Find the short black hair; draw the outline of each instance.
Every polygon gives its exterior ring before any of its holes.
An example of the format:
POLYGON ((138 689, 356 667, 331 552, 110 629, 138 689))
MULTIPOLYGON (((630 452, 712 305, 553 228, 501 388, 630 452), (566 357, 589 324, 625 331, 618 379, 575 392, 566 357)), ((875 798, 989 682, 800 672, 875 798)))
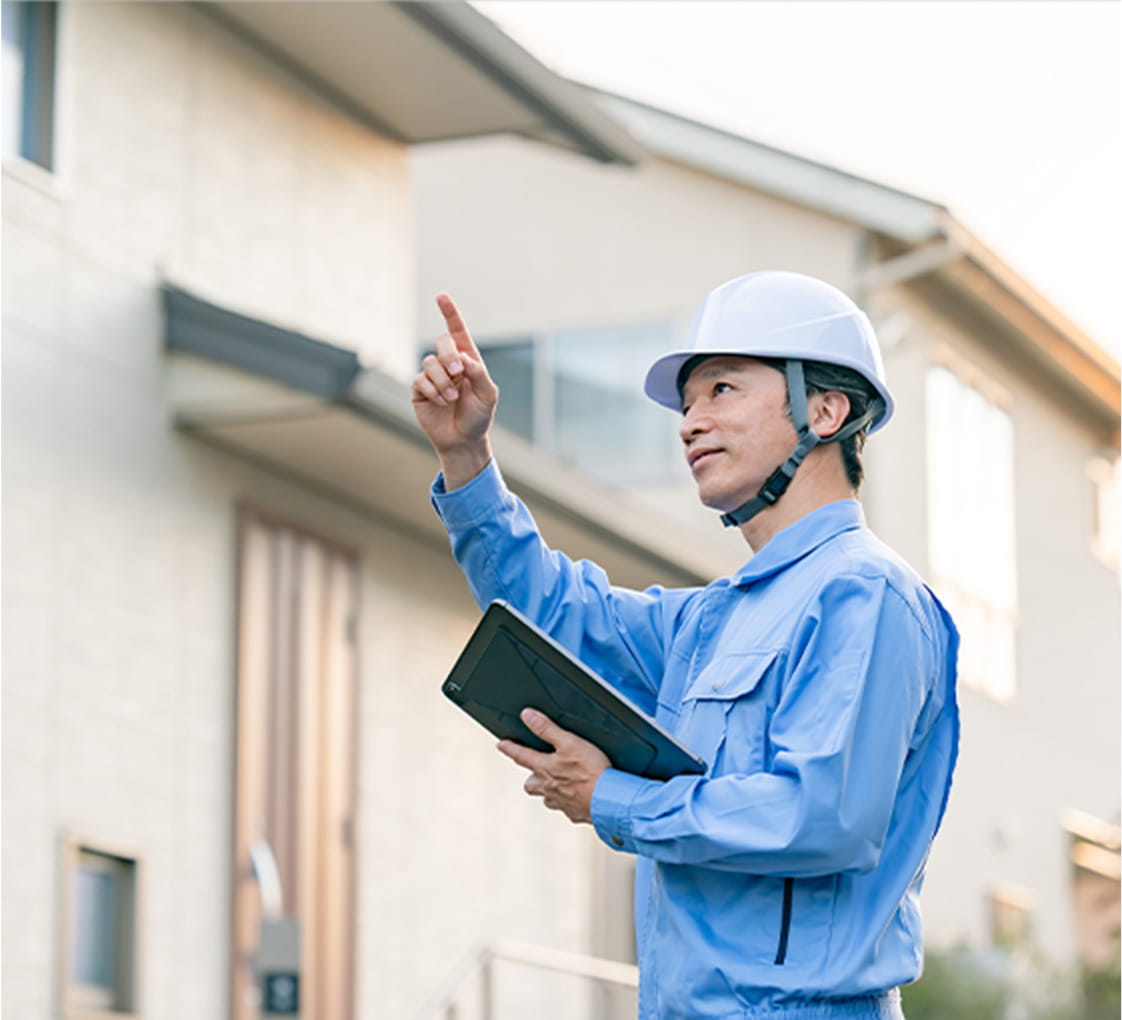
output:
MULTIPOLYGON (((807 394, 834 391, 843 393, 849 400, 850 408, 843 427, 866 413, 875 393, 871 385, 859 372, 839 365, 811 360, 803 360, 804 380, 807 394)), ((866 425, 854 434, 840 441, 843 463, 849 484, 857 492, 864 479, 864 470, 861 456, 870 426, 866 425)), ((777 358, 758 358, 761 362, 785 374, 786 370, 786 360, 777 358)))

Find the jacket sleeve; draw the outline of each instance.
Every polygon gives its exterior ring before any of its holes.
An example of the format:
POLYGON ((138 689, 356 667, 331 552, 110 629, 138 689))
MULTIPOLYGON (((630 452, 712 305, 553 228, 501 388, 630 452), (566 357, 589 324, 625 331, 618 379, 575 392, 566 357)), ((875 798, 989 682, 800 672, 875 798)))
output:
MULTIPOLYGON (((592 802, 593 822, 601 838, 611 846, 665 862, 796 877, 871 870, 877 864, 893 814, 906 758, 935 713, 923 710, 939 674, 937 643, 909 604, 883 577, 846 576, 831 581, 813 604, 790 651, 778 699, 768 725, 766 766, 760 771, 704 777, 678 777, 660 784, 610 769, 598 782, 592 802)), ((726 711, 735 713, 742 707, 731 701, 726 711)))
POLYGON ((689 597, 689 590, 653 588, 640 592, 612 586, 602 568, 586 560, 574 561, 545 545, 526 506, 506 488, 494 461, 477 478, 450 493, 445 492, 442 477, 438 477, 432 488, 432 503, 448 531, 454 556, 466 575, 475 600, 481 608, 500 597, 511 604, 648 713, 654 713, 668 643, 677 615, 689 597))

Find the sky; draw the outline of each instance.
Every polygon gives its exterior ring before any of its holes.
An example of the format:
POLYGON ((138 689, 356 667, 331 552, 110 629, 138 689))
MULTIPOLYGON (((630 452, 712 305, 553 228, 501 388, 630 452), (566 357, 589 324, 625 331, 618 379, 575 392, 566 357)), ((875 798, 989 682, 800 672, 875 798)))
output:
POLYGON ((551 69, 569 78, 618 93, 937 201, 1115 357, 1122 357, 1122 57, 1122 4, 1115 0, 607 0, 478 0, 474 5, 551 69))

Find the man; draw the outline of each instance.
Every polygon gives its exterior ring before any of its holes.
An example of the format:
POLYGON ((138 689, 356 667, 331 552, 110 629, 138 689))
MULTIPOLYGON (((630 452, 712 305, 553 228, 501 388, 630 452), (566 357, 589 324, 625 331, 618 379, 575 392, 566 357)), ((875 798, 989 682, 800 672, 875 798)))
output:
POLYGON ((412 385, 416 415, 442 462, 432 497, 479 604, 504 597, 656 718, 710 765, 706 775, 654 781, 613 770, 603 752, 530 709, 523 720, 555 750, 544 754, 505 740, 499 749, 530 772, 524 789, 577 823, 590 822, 609 847, 637 855, 636 913, 642 1018, 900 1017, 898 986, 916 979, 922 966, 918 897, 928 851, 943 814, 957 749, 958 727, 954 690, 956 637, 950 618, 912 570, 866 529, 856 494, 864 436, 885 424, 893 410, 871 325, 861 311, 834 287, 795 273, 763 272, 733 280, 711 293, 697 308, 686 349, 658 358, 645 379, 648 396, 681 414, 679 434, 702 501, 741 531, 754 554, 736 574, 699 589, 630 591, 614 587, 595 564, 573 562, 544 545, 524 505, 505 489, 487 442, 498 394, 451 298, 437 298, 448 328, 412 385))

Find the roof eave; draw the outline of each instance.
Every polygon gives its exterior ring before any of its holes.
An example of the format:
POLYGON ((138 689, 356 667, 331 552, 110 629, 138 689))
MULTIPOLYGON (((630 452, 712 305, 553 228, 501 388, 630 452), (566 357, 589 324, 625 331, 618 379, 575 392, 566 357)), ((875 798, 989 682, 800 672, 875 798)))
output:
POLYGON ((463 0, 318 2, 211 0, 194 5, 269 55, 271 59, 341 109, 382 135, 407 145, 507 133, 526 135, 579 153, 600 162, 631 165, 644 158, 643 148, 571 83, 552 72, 463 0))
POLYGON ((1084 396, 1092 401, 1093 407, 1111 420, 1117 437, 1117 422, 1122 412, 1122 373, 1119 362, 949 214, 943 216, 942 232, 963 252, 962 257, 943 266, 940 272, 957 286, 986 304, 1029 340, 1053 371, 1058 372, 1084 396))

